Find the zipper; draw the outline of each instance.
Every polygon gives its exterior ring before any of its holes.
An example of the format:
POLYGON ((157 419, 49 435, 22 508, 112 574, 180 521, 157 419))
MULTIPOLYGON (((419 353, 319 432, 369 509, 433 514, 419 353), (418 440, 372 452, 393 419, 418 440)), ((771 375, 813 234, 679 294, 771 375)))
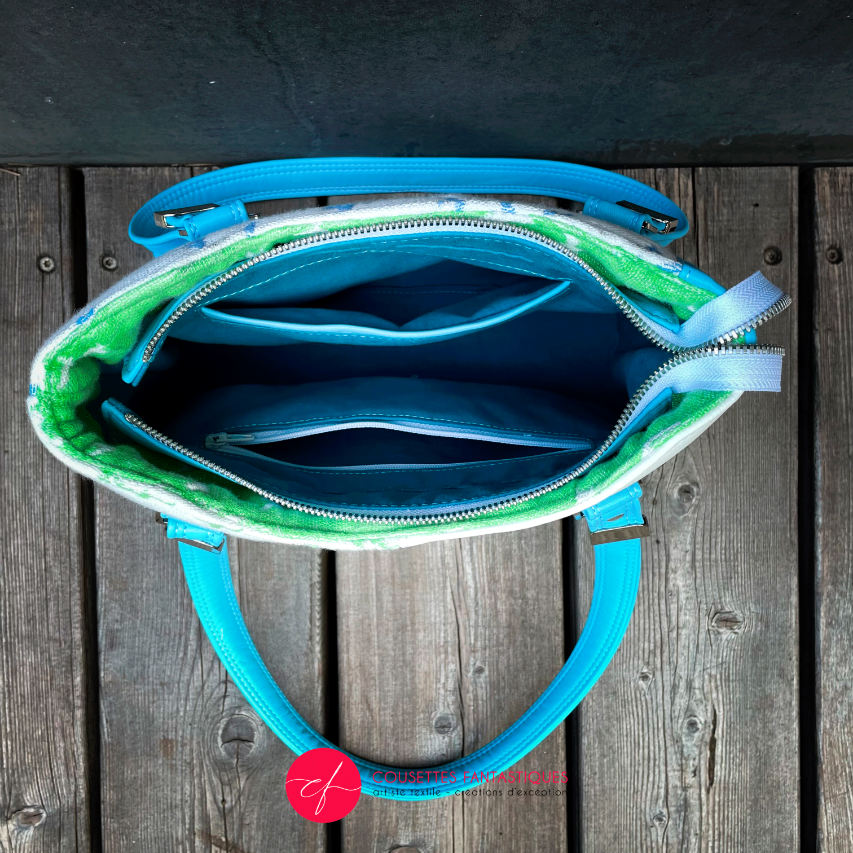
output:
POLYGON ((219 449, 231 446, 256 443, 256 438, 257 434, 249 434, 220 432, 207 435, 205 441, 205 445, 212 449, 219 449))
POLYGON ((591 449, 591 441, 569 436, 553 438, 527 433, 516 435, 501 434, 499 430, 478 430, 411 423, 397 423, 387 420, 343 420, 302 427, 282 425, 276 428, 260 430, 253 433, 219 432, 206 435, 205 446, 212 449, 222 449, 227 447, 273 443, 333 432, 354 429, 379 429, 437 437, 490 442, 497 444, 569 450, 582 450, 591 449))
POLYGON ((770 346, 706 346, 677 354, 655 370, 634 393, 608 436, 595 452, 569 472, 558 478, 521 495, 486 503, 482 506, 426 515, 373 515, 340 512, 291 500, 264 489, 180 444, 147 424, 135 414, 126 413, 124 417, 128 423, 145 432, 148 436, 177 453, 283 507, 316 516, 343 521, 411 526, 469 519, 527 502, 557 489, 583 474, 598 462, 616 440, 653 385, 675 367, 689 361, 713 355, 720 356, 747 351, 756 353, 783 354, 783 348, 770 346))
MULTIPOLYGON (((642 313, 637 309, 609 282, 574 252, 555 240, 519 225, 492 220, 481 220, 444 215, 440 217, 403 220, 345 228, 338 231, 317 233, 275 246, 238 264, 200 287, 183 300, 155 330, 142 353, 142 363, 150 361, 159 343, 173 325, 187 312, 231 280, 262 262, 315 245, 345 241, 356 237, 393 232, 421 232, 449 227, 509 234, 552 250, 568 258, 593 278, 633 325, 658 346, 672 353, 690 351, 689 347, 680 347, 663 339, 649 326, 642 313)), ((748 322, 714 340, 716 344, 728 343, 786 309, 791 303, 790 296, 784 295, 776 303, 748 322)))

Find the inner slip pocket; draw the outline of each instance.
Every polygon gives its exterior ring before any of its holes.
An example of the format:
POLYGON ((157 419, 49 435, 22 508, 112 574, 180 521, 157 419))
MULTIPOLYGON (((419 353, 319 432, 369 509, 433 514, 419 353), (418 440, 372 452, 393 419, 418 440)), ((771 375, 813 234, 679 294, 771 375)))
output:
POLYGON ((374 298, 374 313, 308 305, 296 306, 245 306, 216 303, 199 308, 184 320, 174 334, 179 339, 209 343, 262 346, 304 342, 372 346, 407 346, 433 343, 472 333, 501 324, 534 310, 568 291, 571 285, 569 281, 556 282, 530 278, 510 285, 456 300, 400 324, 383 316, 381 300, 374 298))

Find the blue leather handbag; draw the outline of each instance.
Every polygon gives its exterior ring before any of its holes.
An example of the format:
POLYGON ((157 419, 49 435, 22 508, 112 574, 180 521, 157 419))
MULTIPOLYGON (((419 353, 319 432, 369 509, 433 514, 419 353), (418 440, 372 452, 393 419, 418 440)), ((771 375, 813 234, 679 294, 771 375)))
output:
POLYGON ((207 635, 240 690, 274 732, 296 753, 331 744, 302 719, 273 680, 249 637, 231 582, 224 534, 331 548, 399 548, 437 539, 517 529, 575 514, 585 516, 595 548, 595 587, 587 624, 565 666, 537 701, 509 729, 473 753, 429 770, 429 783, 399 783, 411 774, 354 756, 367 792, 402 800, 445 795, 477 785, 483 773, 504 771, 533 748, 570 713, 608 665, 628 625, 640 575, 640 539, 646 531, 637 482, 697 437, 747 390, 779 391, 782 352, 757 345, 755 329, 791 302, 758 272, 728 290, 672 253, 667 244, 688 230, 684 212, 655 190, 619 175, 583 166, 534 160, 327 158, 259 163, 214 171, 175 185, 143 205, 130 224, 130 236, 156 256, 83 309, 45 343, 34 361, 28 405, 34 428, 50 450, 72 468, 162 515, 168 536, 177 539, 192 597, 207 635), (253 205, 273 199, 394 192, 395 198, 258 215, 253 205), (565 207, 543 206, 492 198, 499 193, 563 198, 565 207))

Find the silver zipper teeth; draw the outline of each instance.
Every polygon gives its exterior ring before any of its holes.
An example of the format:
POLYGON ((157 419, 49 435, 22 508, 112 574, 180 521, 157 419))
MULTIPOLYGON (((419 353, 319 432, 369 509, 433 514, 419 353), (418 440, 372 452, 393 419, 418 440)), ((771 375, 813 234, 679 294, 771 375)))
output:
MULTIPOLYGON (((680 347, 662 339, 653 329, 649 328, 641 314, 620 294, 618 290, 576 254, 557 241, 518 225, 491 220, 475 220, 463 217, 444 216, 436 218, 404 220, 347 228, 332 232, 321 232, 278 245, 241 263, 207 283, 184 300, 156 330, 143 351, 142 362, 149 362, 159 342, 177 320, 224 284, 259 263, 310 246, 375 233, 402 231, 421 228, 460 227, 503 232, 524 237, 566 256, 593 277, 634 326, 660 347, 670 352, 689 351, 689 347, 680 347)), ((728 343, 791 305, 791 299, 786 296, 749 323, 717 339, 716 343, 728 343)))
POLYGON ((772 318, 784 311, 792 305, 792 298, 787 294, 783 294, 775 303, 754 317, 748 322, 730 331, 716 339, 718 344, 725 344, 729 343, 745 333, 752 331, 772 318))
POLYGON ((422 516, 385 516, 344 513, 333 511, 287 499, 260 487, 189 449, 148 425, 137 416, 130 413, 125 414, 126 421, 145 432, 156 441, 189 458, 222 476, 284 507, 312 515, 336 520, 383 524, 398 524, 412 526, 469 519, 527 502, 557 489, 586 472, 600 459, 617 438, 647 391, 668 371, 685 362, 710 355, 727 355, 746 351, 754 353, 783 354, 784 348, 769 346, 744 346, 726 347, 712 346, 679 353, 655 370, 635 392, 610 433, 594 454, 566 475, 524 494, 466 510, 422 516))

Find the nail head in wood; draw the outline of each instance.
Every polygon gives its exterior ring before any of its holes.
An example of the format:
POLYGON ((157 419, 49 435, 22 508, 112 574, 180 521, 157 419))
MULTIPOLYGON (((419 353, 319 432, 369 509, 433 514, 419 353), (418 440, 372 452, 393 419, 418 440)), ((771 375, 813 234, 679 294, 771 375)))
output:
POLYGON ((765 264, 770 265, 778 265, 782 260, 782 253, 780 248, 775 246, 770 246, 765 249, 763 255, 765 264))
POLYGON ((825 256, 828 262, 832 264, 839 264, 843 259, 843 255, 841 249, 835 246, 831 246, 826 249, 825 256))

